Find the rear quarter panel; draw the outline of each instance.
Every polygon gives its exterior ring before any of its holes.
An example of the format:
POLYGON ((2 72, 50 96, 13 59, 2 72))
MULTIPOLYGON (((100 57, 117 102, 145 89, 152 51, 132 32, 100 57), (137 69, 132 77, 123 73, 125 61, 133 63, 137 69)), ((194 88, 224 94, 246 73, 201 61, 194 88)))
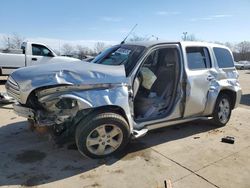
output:
MULTIPOLYGON (((210 115, 214 112, 213 111, 217 98, 221 92, 228 91, 229 91, 233 92, 236 96, 235 102, 233 105, 235 109, 239 104, 242 92, 241 88, 239 84, 238 79, 239 75, 235 67, 236 66, 225 68, 220 68, 213 50, 213 47, 218 47, 226 49, 231 53, 233 59, 233 55, 230 49, 226 47, 218 45, 213 45, 215 46, 210 46, 211 57, 212 59, 215 72, 215 80, 211 82, 207 97, 207 101, 205 110, 203 114, 204 115, 210 115)), ((232 101, 234 101, 233 98, 232 101)))

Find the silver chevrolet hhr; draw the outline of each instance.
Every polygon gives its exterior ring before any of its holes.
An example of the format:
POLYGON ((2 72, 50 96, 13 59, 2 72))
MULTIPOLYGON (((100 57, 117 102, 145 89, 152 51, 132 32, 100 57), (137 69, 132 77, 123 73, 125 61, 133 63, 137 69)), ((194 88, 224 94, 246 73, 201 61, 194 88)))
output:
POLYGON ((223 126, 229 121, 232 111, 239 103, 242 94, 238 79, 238 74, 234 66, 232 53, 227 47, 215 44, 200 42, 169 42, 151 41, 147 42, 126 43, 114 46, 101 53, 90 63, 85 62, 57 63, 34 66, 18 69, 9 76, 6 86, 8 94, 16 99, 14 107, 15 112, 33 122, 35 126, 49 127, 57 137, 74 137, 79 151, 83 154, 93 158, 101 158, 121 151, 131 138, 137 138, 146 134, 150 130, 175 124, 191 121, 197 119, 206 119, 219 126, 223 126))

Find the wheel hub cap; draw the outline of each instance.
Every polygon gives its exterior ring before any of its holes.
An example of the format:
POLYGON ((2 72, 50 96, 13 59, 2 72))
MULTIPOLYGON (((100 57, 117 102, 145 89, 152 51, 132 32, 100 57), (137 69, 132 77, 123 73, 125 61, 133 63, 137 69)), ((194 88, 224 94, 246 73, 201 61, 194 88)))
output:
POLYGON ((90 152, 96 155, 104 155, 109 154, 113 152, 121 145, 123 137, 123 134, 121 130, 118 126, 114 125, 106 124, 104 125, 98 126, 98 127, 91 131, 87 138, 86 143, 87 148, 89 151, 90 152))
POLYGON ((228 120, 228 119, 230 112, 230 108, 229 104, 230 105, 227 99, 222 99, 220 103, 219 104, 219 108, 218 115, 219 119, 222 123, 226 123, 228 120))

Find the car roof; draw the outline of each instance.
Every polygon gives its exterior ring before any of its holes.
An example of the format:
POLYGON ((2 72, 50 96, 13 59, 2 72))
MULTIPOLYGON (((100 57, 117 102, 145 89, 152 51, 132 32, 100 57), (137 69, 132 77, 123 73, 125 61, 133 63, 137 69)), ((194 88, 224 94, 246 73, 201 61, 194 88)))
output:
POLYGON ((128 42, 124 43, 127 45, 134 45, 143 46, 147 48, 149 48, 156 45, 167 44, 180 44, 182 46, 199 46, 216 47, 226 48, 228 47, 219 44, 207 42, 199 41, 171 41, 157 40, 154 40, 150 41, 144 41, 128 42))

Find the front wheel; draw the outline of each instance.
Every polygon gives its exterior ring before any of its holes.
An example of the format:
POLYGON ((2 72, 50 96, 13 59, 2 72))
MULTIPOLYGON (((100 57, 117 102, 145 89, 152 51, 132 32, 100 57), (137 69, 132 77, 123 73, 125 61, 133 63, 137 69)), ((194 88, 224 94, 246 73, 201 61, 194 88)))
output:
POLYGON ((76 129, 75 137, 77 146, 80 153, 89 157, 94 158, 103 158, 121 151, 125 147, 128 142, 129 138, 129 127, 126 120, 120 115, 115 113, 99 113, 101 114, 94 115, 88 120, 83 120, 79 124, 76 129))
POLYGON ((226 94, 223 94, 219 95, 216 101, 216 102, 213 114, 213 123, 219 126, 224 126, 229 120, 231 115, 232 107, 231 101, 229 96, 226 94))

